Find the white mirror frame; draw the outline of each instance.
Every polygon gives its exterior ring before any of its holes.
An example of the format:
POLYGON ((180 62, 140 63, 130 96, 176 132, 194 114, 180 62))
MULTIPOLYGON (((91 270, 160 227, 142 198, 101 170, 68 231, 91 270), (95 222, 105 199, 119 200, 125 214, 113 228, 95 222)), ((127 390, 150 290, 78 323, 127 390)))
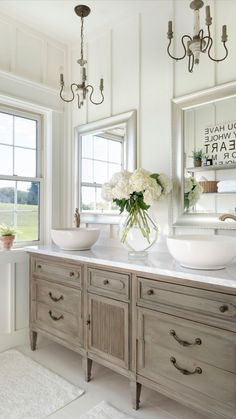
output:
POLYGON ((211 229, 236 229, 236 222, 229 223, 218 220, 219 215, 211 214, 204 214, 184 213, 184 150, 183 119, 184 111, 195 106, 199 106, 236 96, 236 82, 232 82, 215 87, 178 98, 172 99, 172 175, 174 187, 172 193, 172 210, 170 215, 171 219, 170 221, 173 228, 178 227, 213 228, 211 229))
MULTIPOLYGON (((126 156, 125 163, 125 170, 134 171, 137 167, 137 110, 133 110, 127 112, 103 119, 79 126, 75 128, 75 179, 74 202, 74 208, 80 208, 79 186, 81 178, 80 168, 78 163, 81 152, 81 138, 83 135, 95 133, 99 131, 114 127, 121 124, 125 124, 126 130, 126 148, 125 152, 126 156)), ((92 223, 111 224, 119 224, 120 219, 120 215, 100 214, 85 214, 81 213, 81 222, 88 224, 92 223)))

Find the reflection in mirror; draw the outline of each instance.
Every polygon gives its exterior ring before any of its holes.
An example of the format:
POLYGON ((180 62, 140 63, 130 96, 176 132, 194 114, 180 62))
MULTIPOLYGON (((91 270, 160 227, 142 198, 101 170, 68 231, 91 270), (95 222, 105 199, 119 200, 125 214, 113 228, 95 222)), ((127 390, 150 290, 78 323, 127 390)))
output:
POLYGON ((197 106, 184 110, 183 120, 184 122, 184 164, 185 180, 184 207, 185 211, 196 213, 210 213, 215 214, 224 212, 231 213, 236 211, 236 106, 236 98, 234 97, 197 106))
POLYGON ((172 121, 173 125, 172 175, 175 186, 173 190, 172 199, 173 204, 171 218, 173 227, 178 226, 184 227, 191 226, 217 229, 222 228, 236 229, 236 223, 231 220, 223 221, 221 214, 226 213, 236 216, 236 83, 232 82, 188 95, 180 98, 173 99, 172 105, 173 115, 172 121))
POLYGON ((102 199, 101 194, 102 184, 109 181, 114 173, 119 172, 123 169, 133 171, 136 167, 137 161, 136 152, 137 148, 136 143, 136 111, 127 112, 127 113, 108 118, 81 126, 76 129, 76 143, 77 147, 76 158, 76 181, 75 206, 79 208, 82 215, 93 215, 97 220, 99 216, 108 215, 115 215, 119 213, 112 203, 107 202, 102 199))

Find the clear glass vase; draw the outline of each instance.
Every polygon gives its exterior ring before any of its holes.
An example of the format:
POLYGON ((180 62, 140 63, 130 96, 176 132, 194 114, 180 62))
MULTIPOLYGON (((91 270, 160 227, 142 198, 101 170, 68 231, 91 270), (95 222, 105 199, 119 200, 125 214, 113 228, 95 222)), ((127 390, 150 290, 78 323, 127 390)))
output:
POLYGON ((121 242, 128 251, 129 253, 129 258, 136 259, 141 259, 147 257, 147 250, 153 246, 157 239, 158 233, 158 229, 157 224, 147 211, 139 208, 123 214, 120 221, 119 230, 119 237, 121 242))

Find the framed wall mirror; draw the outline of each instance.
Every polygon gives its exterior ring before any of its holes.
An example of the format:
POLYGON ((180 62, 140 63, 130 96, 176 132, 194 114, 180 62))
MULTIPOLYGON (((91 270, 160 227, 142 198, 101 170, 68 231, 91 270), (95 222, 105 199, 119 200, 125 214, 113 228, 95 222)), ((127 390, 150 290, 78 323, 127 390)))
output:
POLYGON ((223 221, 219 219, 220 215, 226 213, 236 216, 236 83, 231 83, 172 100, 173 117, 173 157, 172 162, 174 186, 173 195, 173 202, 172 225, 177 227, 192 226, 203 228, 229 228, 236 229, 236 222, 231 221, 223 221))
POLYGON ((76 148, 75 159, 75 207, 78 207, 80 212, 82 221, 89 223, 97 222, 115 224, 119 223, 119 211, 110 203, 103 200, 101 196, 102 185, 110 180, 113 174, 124 169, 131 171, 135 170, 137 166, 137 125, 136 110, 121 114, 83 125, 75 129, 76 148))

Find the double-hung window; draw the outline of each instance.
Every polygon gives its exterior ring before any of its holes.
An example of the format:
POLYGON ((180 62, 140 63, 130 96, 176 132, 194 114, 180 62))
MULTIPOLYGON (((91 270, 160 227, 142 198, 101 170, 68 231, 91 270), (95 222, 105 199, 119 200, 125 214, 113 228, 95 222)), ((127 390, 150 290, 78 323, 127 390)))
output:
POLYGON ((4 224, 14 226, 16 230, 16 241, 21 242, 31 242, 40 240, 40 207, 41 203, 40 196, 43 181, 42 174, 41 147, 42 149, 41 134, 41 116, 28 112, 16 110, 13 108, 0 108, 0 224, 4 224))
POLYGON ((86 135, 82 135, 80 138, 80 180, 80 208, 82 213, 113 213, 117 212, 112 203, 106 202, 101 198, 101 192, 102 184, 109 181, 114 173, 119 172, 124 168, 124 149, 125 137, 123 128, 117 129, 113 132, 105 132, 86 135))

